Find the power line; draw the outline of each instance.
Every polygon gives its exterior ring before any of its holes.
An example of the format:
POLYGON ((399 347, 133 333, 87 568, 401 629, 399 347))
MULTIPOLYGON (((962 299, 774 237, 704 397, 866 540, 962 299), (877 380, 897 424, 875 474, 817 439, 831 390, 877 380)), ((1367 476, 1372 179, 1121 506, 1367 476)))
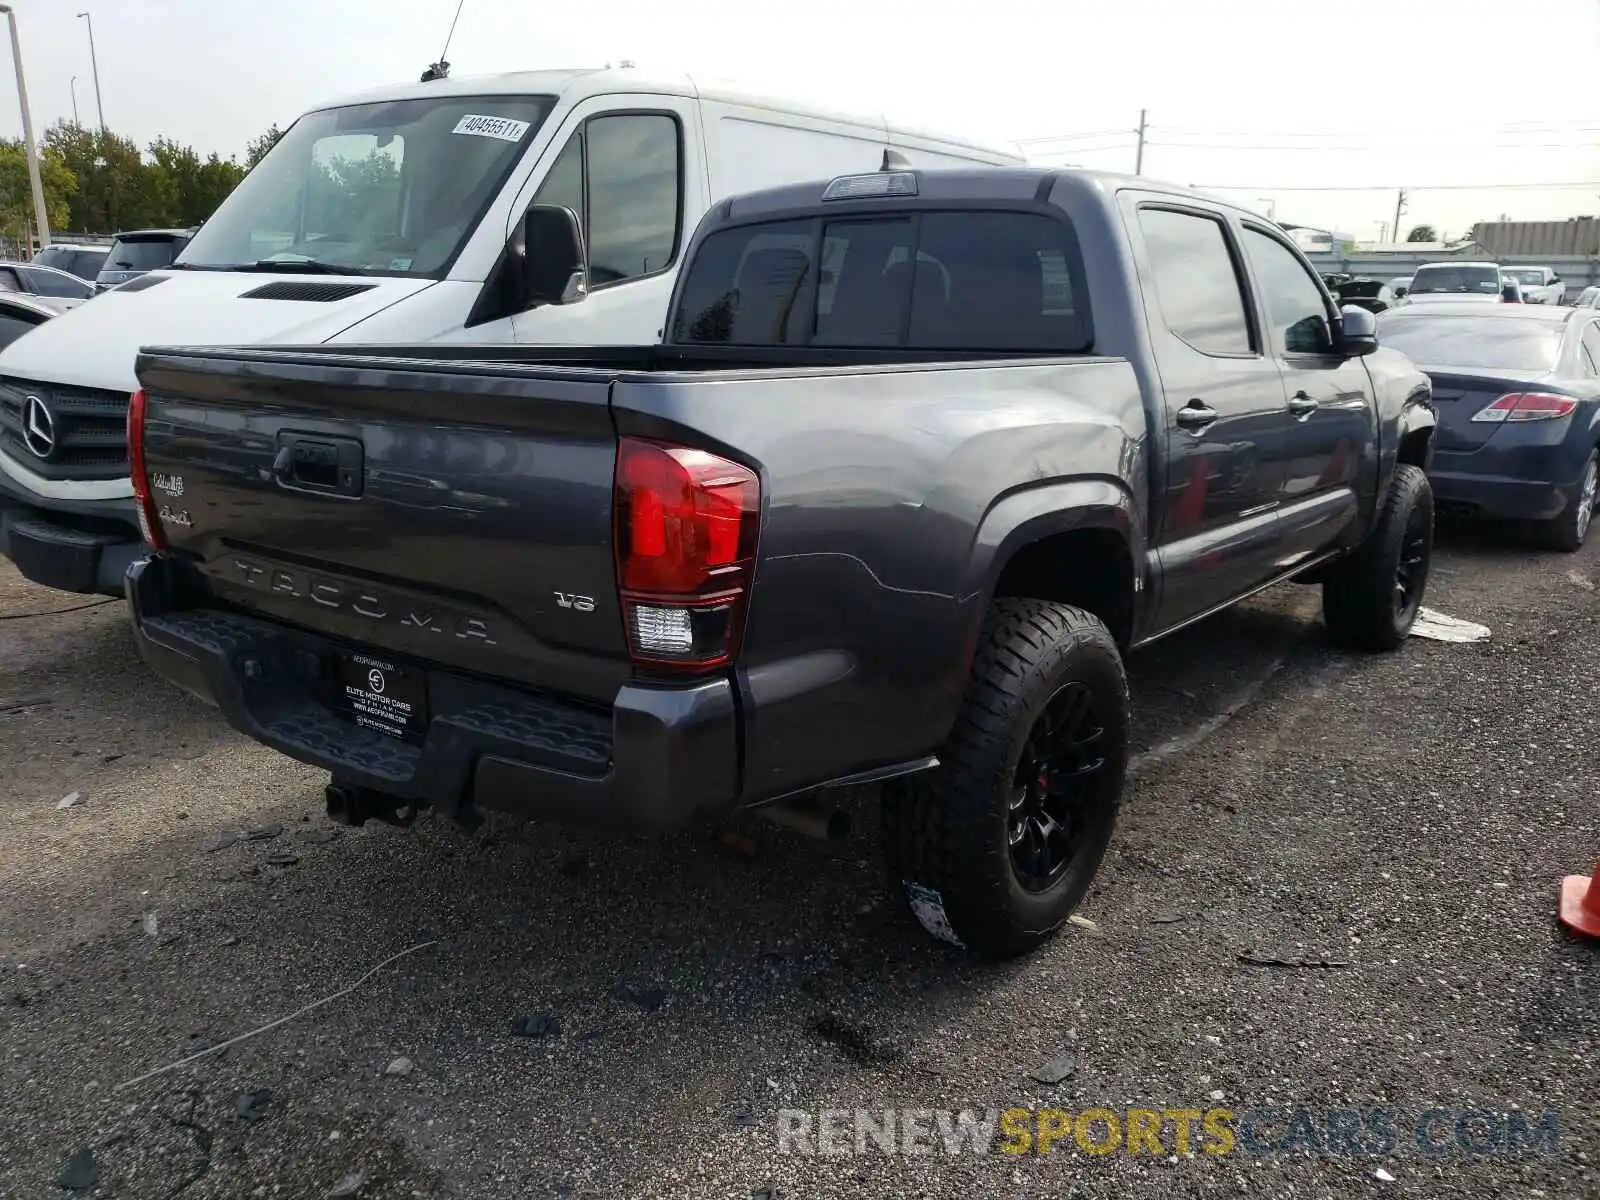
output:
POLYGON ((1040 144, 1081 139, 1089 139, 1110 136, 1124 136, 1135 132, 1130 129, 1114 129, 1091 132, 1074 133, 1032 138, 1014 139, 1019 145, 1040 144))
MULTIPOLYGON (((1440 130, 1437 126, 1401 128, 1402 133, 1427 137, 1441 133, 1458 133, 1474 136, 1484 134, 1530 135, 1595 132, 1600 129, 1591 119, 1585 121, 1544 123, 1537 126, 1500 125, 1476 128, 1464 126, 1440 130)), ((1213 129, 1176 125, 1156 124, 1153 129, 1169 132, 1208 136, 1326 138, 1345 139, 1384 135, 1375 131, 1371 134, 1345 131, 1306 129, 1213 129)))

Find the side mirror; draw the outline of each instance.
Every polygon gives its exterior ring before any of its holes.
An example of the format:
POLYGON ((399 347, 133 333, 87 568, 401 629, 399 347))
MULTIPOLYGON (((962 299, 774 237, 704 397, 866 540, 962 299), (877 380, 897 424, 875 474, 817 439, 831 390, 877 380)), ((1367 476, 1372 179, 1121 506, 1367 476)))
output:
POLYGON ((1560 275, 1552 272, 1549 282, 1553 283, 1562 281, 1560 275))
POLYGON ((1368 310, 1354 306, 1346 306, 1341 311, 1336 345, 1340 353, 1348 357, 1358 357, 1371 354, 1378 349, 1378 340, 1375 315, 1368 310))
POLYGON ((580 221, 572 209, 556 205, 534 205, 528 211, 522 224, 521 280, 522 300, 527 307, 549 304, 570 304, 584 299, 588 290, 588 268, 580 221))

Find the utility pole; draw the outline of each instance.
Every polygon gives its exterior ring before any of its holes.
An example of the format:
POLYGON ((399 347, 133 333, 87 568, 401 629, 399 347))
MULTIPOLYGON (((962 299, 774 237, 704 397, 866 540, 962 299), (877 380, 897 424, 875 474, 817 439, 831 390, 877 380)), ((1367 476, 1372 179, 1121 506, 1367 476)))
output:
POLYGON ((1135 174, 1142 175, 1142 166, 1147 126, 1147 113, 1146 109, 1141 109, 1139 123, 1137 131, 1137 139, 1135 174))
POLYGON ((1394 238, 1397 243, 1401 240, 1401 217, 1406 208, 1406 200, 1407 194, 1406 189, 1399 189, 1396 204, 1394 224, 1394 238))
POLYGON ((80 125, 79 113, 76 89, 77 76, 72 76, 70 82, 73 116, 73 123, 75 127, 80 125))
MULTIPOLYGON (((30 112, 25 86, 22 56, 15 13, 9 5, 0 4, 0 9, 7 17, 13 53, 28 171, 34 203, 39 242, 42 248, 51 245, 47 210, 42 184, 37 150, 34 142, 30 112)), ((31 258, 31 237, 29 255, 31 258)))
POLYGON ((104 134, 105 126, 96 53, 91 14, 86 11, 76 14, 80 19, 84 19, 87 25, 92 69, 100 132, 104 134))

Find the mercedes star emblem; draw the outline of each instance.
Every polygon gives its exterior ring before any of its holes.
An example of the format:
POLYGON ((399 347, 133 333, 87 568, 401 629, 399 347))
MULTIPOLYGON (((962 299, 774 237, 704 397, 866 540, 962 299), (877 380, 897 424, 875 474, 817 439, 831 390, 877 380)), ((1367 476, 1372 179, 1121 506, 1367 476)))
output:
POLYGON ((49 459, 57 447, 57 435, 54 418, 45 402, 39 396, 29 394, 25 399, 23 417, 23 440, 28 450, 40 459, 49 459))

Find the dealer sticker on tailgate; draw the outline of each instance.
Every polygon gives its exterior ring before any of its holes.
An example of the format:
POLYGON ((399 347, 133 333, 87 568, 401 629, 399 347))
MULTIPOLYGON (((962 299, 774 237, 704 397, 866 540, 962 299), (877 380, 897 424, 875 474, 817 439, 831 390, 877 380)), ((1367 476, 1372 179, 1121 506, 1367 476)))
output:
POLYGON ((392 737, 410 740, 420 737, 425 726, 425 680, 420 674, 404 670, 394 664, 358 654, 343 654, 339 664, 339 680, 353 719, 358 725, 392 737))

